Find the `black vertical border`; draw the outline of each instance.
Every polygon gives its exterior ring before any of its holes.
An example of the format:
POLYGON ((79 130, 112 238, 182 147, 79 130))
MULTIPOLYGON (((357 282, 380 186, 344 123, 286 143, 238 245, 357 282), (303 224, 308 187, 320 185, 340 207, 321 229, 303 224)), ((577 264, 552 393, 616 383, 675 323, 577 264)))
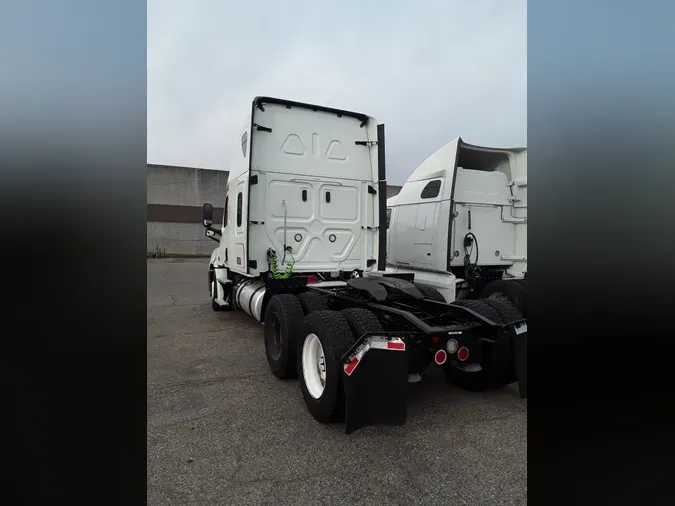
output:
POLYGON ((667 450, 672 440, 673 373, 672 288, 675 284, 675 198, 675 151, 675 67, 672 63, 674 5, 664 2, 646 4, 631 0, 588 2, 573 0, 566 2, 528 2, 528 217, 529 299, 528 504, 636 504, 673 495, 666 489, 674 468, 667 450))
POLYGON ((1 370, 6 397, 3 413, 11 431, 4 432, 8 504, 142 504, 146 503, 146 189, 147 165, 146 142, 146 2, 128 1, 38 0, 27 2, 4 2, 0 11, 0 49, 3 69, 0 73, 0 211, 3 290, 1 370))

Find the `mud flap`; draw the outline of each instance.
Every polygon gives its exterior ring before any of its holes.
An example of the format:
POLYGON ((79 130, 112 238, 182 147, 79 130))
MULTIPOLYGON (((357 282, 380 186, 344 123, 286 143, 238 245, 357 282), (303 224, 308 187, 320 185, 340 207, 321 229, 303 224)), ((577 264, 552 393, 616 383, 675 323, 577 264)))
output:
POLYGON ((406 422, 407 410, 408 360, 404 339, 380 335, 365 335, 343 356, 343 384, 345 395, 345 432, 349 434, 363 427, 374 425, 402 425, 406 422))
POLYGON ((513 339, 514 361, 514 365, 518 382, 518 387, 521 398, 527 398, 527 323, 524 323, 514 329, 515 335, 513 339))

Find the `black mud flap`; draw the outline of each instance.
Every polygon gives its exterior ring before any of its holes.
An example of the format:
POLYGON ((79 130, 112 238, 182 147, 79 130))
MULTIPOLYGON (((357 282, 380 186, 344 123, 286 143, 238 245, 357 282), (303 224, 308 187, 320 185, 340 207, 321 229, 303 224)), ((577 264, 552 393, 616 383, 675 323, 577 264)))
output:
POLYGON ((345 432, 349 434, 363 427, 375 425, 402 425, 406 423, 407 413, 408 360, 405 341, 398 337, 390 337, 378 334, 377 336, 364 336, 343 356, 343 381, 346 405, 345 420, 345 432))
POLYGON ((513 339, 514 363, 520 396, 523 398, 527 398, 527 323, 523 323, 515 328, 515 335, 513 339))

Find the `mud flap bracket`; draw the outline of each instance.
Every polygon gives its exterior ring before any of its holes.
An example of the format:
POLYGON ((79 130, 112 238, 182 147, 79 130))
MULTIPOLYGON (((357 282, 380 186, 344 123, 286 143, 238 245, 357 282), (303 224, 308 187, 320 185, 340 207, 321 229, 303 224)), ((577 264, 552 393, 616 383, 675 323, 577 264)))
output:
POLYGON ((407 409, 408 361, 406 350, 406 342, 402 333, 389 333, 384 332, 375 334, 371 333, 365 334, 342 356, 343 370, 343 383, 346 407, 345 418, 345 432, 349 434, 363 427, 374 425, 402 425, 406 422, 407 409))
POLYGON ((515 328, 515 335, 513 341, 514 359, 514 363, 520 396, 523 398, 527 398, 527 322, 515 328))
POLYGON ((514 378, 510 382, 517 381, 519 393, 522 398, 527 398, 527 319, 500 326, 497 342, 495 362, 498 366, 496 373, 498 377, 514 378))

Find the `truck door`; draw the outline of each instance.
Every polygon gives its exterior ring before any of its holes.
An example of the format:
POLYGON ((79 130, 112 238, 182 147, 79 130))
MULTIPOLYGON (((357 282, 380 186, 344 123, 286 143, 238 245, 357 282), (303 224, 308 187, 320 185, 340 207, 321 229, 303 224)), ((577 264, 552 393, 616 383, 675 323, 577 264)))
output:
POLYGON ((233 151, 233 157, 230 163, 226 199, 228 203, 228 221, 224 225, 227 229, 224 233, 228 250, 227 255, 227 264, 230 269, 241 274, 247 274, 249 267, 249 237, 250 233, 248 228, 249 212, 249 172, 248 167, 250 146, 248 130, 244 130, 240 138, 240 142, 233 151))
POLYGON ((416 251, 414 257, 417 263, 423 265, 432 264, 431 252, 435 230, 435 219, 437 204, 436 202, 423 202, 417 206, 417 211, 416 222, 414 231, 413 248, 416 251))
POLYGON ((230 262, 234 270, 241 272, 246 273, 248 261, 247 256, 247 239, 248 219, 247 215, 248 189, 248 183, 243 177, 242 180, 238 181, 235 188, 235 212, 234 235, 234 244, 232 258, 233 262, 230 262))
POLYGON ((425 183, 420 193, 420 201, 416 221, 416 238, 415 242, 418 253, 417 262, 420 266, 427 268, 431 267, 434 263, 433 252, 434 236, 440 232, 437 228, 438 216, 441 207, 442 189, 444 182, 442 179, 433 179, 425 183))

